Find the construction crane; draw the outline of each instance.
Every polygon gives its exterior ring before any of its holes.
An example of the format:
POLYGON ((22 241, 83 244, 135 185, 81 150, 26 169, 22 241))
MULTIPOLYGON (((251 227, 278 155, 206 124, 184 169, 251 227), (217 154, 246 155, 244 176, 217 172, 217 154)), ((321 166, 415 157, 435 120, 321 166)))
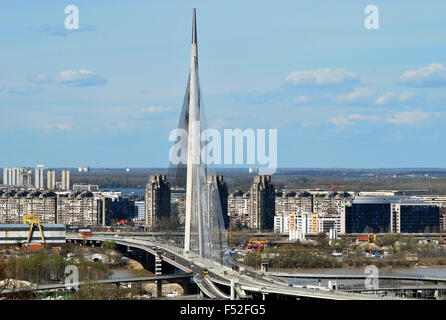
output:
POLYGON ((264 247, 267 246, 268 242, 268 241, 251 238, 248 242, 249 243, 245 246, 246 250, 245 254, 247 254, 251 251, 249 250, 255 249, 257 250, 256 259, 262 250, 263 252, 264 247))
POLYGON ((36 215, 31 214, 29 215, 24 215, 24 224, 30 224, 27 240, 22 246, 24 249, 24 247, 28 247, 32 239, 32 237, 34 225, 37 225, 39 229, 41 237, 41 242, 43 246, 45 243, 45 239, 44 235, 39 219, 34 216, 36 215))
POLYGON ((368 237, 369 250, 369 254, 372 254, 372 245, 375 249, 376 247, 376 235, 374 234, 368 234, 367 239, 368 237))

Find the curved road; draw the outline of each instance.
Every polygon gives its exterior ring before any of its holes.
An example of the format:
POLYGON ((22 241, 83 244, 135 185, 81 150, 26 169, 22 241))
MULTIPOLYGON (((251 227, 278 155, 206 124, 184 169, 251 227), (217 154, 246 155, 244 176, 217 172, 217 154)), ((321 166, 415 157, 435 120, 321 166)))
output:
MULTIPOLYGON (((249 292, 263 294, 276 294, 300 298, 304 297, 309 298, 339 300, 387 300, 402 299, 404 298, 384 297, 355 293, 302 288, 296 287, 274 278, 274 274, 270 273, 264 274, 256 270, 252 270, 245 275, 215 262, 190 256, 184 254, 182 248, 172 244, 155 241, 149 238, 94 235, 92 238, 88 238, 87 241, 113 241, 120 245, 138 248, 154 254, 161 251, 162 259, 185 272, 193 272, 195 281, 205 295, 213 299, 230 299, 229 295, 221 291, 214 283, 231 287, 231 285, 236 286, 235 290, 238 296, 248 296, 249 292), (208 271, 208 275, 203 276, 202 271, 208 271)), ((67 240, 84 240, 71 235, 67 235, 67 240)))

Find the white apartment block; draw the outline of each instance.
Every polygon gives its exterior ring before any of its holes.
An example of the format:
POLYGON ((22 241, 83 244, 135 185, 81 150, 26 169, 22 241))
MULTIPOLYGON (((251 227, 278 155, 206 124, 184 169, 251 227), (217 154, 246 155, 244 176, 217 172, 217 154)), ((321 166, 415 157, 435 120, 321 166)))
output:
POLYGON ((34 185, 36 188, 37 189, 44 189, 44 166, 42 165, 37 165, 35 169, 34 180, 34 185))
POLYGON ((228 196, 228 213, 230 216, 231 222, 238 222, 245 227, 249 227, 250 202, 250 193, 243 193, 241 190, 236 192, 232 193, 228 196))
POLYGON ((306 234, 313 234, 324 233, 329 234, 330 230, 334 230, 339 234, 341 230, 341 214, 317 213, 302 213, 298 214, 282 212, 275 215, 274 220, 274 231, 284 234, 291 234, 295 232, 300 233, 304 238, 306 234))
POLYGON ((35 214, 41 223, 57 223, 84 226, 91 226, 98 225, 103 218, 103 205, 99 203, 102 201, 102 197, 95 197, 90 194, 84 193, 76 194, 69 192, 60 192, 56 194, 52 192, 28 191, 11 190, 4 192, 0 191, 0 223, 23 223, 23 216, 26 214, 35 214))
POLYGON ((27 188, 32 186, 32 171, 27 169, 28 168, 4 168, 3 171, 3 185, 7 186, 20 187, 27 188))
POLYGON ((56 190, 56 183, 55 176, 55 172, 54 170, 50 170, 48 171, 47 172, 47 189, 50 190, 56 190))
POLYGON ((61 189, 66 191, 70 190, 70 171, 68 170, 62 170, 61 181, 61 189))

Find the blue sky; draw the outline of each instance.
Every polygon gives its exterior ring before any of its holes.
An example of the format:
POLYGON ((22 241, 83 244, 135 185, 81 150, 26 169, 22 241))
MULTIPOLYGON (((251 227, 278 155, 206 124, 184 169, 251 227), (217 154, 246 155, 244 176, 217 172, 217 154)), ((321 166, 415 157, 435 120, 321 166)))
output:
POLYGON ((192 8, 197 7, 200 78, 205 108, 209 125, 218 128, 278 128, 278 167, 341 167, 364 168, 401 167, 446 167, 446 2, 442 1, 199 1, 90 1, 1 1, 0 7, 0 148, 2 152, 0 167, 44 165, 48 167, 74 167, 82 165, 109 167, 167 167, 170 144, 168 134, 177 125, 189 69, 192 8), (72 31, 64 29, 65 7, 74 3, 79 9, 80 31, 72 31), (379 30, 367 30, 364 25, 366 6, 371 4, 379 7, 379 30))

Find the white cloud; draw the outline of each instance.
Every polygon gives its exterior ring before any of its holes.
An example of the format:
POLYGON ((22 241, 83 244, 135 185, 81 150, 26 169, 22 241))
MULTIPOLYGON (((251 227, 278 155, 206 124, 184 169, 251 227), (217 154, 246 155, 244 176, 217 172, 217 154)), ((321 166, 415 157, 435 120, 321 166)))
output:
POLYGON ((401 102, 407 102, 410 98, 414 96, 414 92, 412 92, 405 91, 400 94, 398 94, 394 92, 387 92, 380 96, 376 99, 376 104, 381 105, 386 105, 390 103, 401 102))
POLYGON ((76 71, 70 70, 66 70, 55 76, 50 75, 45 73, 41 73, 37 75, 32 77, 28 77, 28 81, 35 83, 45 84, 54 83, 58 83, 69 86, 78 87, 83 87, 105 85, 108 80, 102 77, 89 70, 82 70, 76 71))
POLYGON ((351 114, 347 116, 341 116, 332 118, 328 120, 330 122, 334 124, 337 128, 344 129, 349 125, 353 124, 356 122, 353 120, 363 120, 361 121, 368 120, 373 120, 371 121, 379 120, 379 116, 375 116, 360 114, 351 114))
POLYGON ((61 123, 47 123, 43 124, 43 128, 46 130, 49 130, 53 128, 56 128, 62 131, 72 131, 72 126, 71 122, 65 122, 61 123))
POLYGON ((412 111, 406 111, 395 113, 391 116, 393 117, 386 120, 386 121, 390 123, 399 124, 409 124, 420 123, 430 119, 431 118, 440 116, 440 113, 432 112, 425 112, 419 109, 412 111))
POLYGON ((436 117, 443 117, 444 115, 438 112, 426 112, 419 109, 412 111, 404 111, 391 114, 383 115, 371 115, 359 114, 359 113, 342 116, 334 117, 328 120, 328 122, 332 123, 339 129, 346 129, 347 126, 355 124, 359 121, 374 121, 385 122, 399 125, 410 124, 420 124, 428 121, 436 117))
POLYGON ((322 86, 339 85, 348 83, 353 84, 359 82, 359 77, 355 73, 347 71, 343 69, 338 69, 322 68, 324 69, 319 69, 303 71, 296 71, 289 74, 285 80, 285 82, 293 85, 300 86, 322 86))
POLYGON ((142 109, 142 112, 152 113, 156 113, 165 112, 171 111, 171 108, 164 107, 158 106, 152 106, 150 107, 149 107, 142 109))
POLYGON ((338 95, 334 98, 334 102, 341 104, 342 103, 365 102, 363 101, 367 100, 375 95, 375 90, 367 87, 364 87, 360 88, 355 88, 354 91, 346 94, 342 94, 338 95))
POLYGON ((311 99, 308 96, 302 95, 300 96, 299 96, 294 99, 293 100, 294 103, 299 104, 310 102, 311 99))
POLYGON ((408 92, 406 91, 404 92, 399 96, 397 100, 401 102, 405 102, 406 101, 413 96, 414 96, 414 93, 412 92, 408 92))
POLYGON ((387 104, 394 98, 395 94, 394 92, 388 92, 380 96, 376 99, 376 104, 380 105, 384 105, 387 104))
POLYGON ((94 86, 103 85, 107 83, 106 79, 99 76, 93 72, 88 70, 81 70, 77 71, 67 70, 66 71, 62 71, 59 75, 54 78, 54 82, 63 84, 68 86, 81 87, 94 86))
POLYGON ((167 120, 179 117, 178 116, 178 110, 174 108, 170 107, 156 106, 152 106, 148 107, 142 108, 130 113, 130 119, 140 121, 163 120, 167 120))
POLYGON ((446 86, 446 68, 439 63, 433 63, 429 65, 415 70, 409 70, 403 73, 400 77, 400 81, 404 84, 409 86, 424 87, 431 87, 446 86))
POLYGON ((348 122, 348 119, 349 118, 340 116, 341 117, 335 117, 328 120, 329 122, 333 123, 336 127, 341 128, 345 128, 347 126, 348 122))

